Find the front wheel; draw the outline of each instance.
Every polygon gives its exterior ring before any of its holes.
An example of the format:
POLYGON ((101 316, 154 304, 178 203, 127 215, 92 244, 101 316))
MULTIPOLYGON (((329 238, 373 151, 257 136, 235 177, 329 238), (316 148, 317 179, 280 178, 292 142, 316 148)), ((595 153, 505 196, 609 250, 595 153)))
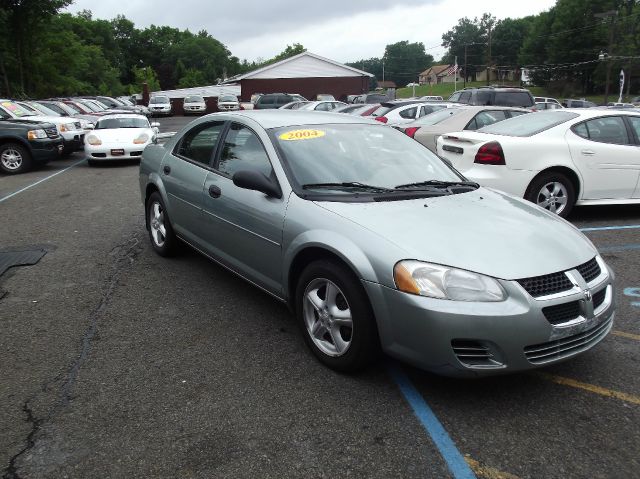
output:
POLYGON ((16 143, 8 143, 0 146, 0 170, 8 174, 18 174, 28 171, 32 165, 32 161, 30 153, 24 146, 16 143))
POLYGON ((296 314, 305 342, 319 360, 332 369, 344 372, 354 372, 362 369, 371 363, 379 353, 379 340, 374 316, 366 294, 358 279, 347 267, 336 261, 328 260, 319 260, 309 264, 300 275, 296 290, 296 314))
POLYGON ((538 175, 529 186, 524 198, 543 208, 564 218, 568 217, 576 201, 576 195, 574 185, 564 174, 556 172, 549 172, 538 175))
POLYGON ((158 192, 152 193, 147 202, 147 218, 149 235, 153 249, 161 256, 172 256, 175 252, 177 244, 177 239, 173 231, 163 200, 158 192))

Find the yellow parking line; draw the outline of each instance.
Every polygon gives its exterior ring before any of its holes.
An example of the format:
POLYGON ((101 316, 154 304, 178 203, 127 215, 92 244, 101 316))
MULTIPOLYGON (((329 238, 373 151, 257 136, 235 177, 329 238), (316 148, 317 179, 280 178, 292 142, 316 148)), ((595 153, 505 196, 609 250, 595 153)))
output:
POLYGON ((625 332, 621 331, 614 330, 610 332, 612 333, 610 334, 634 340, 639 341, 640 341, 640 335, 625 332))
POLYGON ((465 460, 474 473, 480 478, 485 479, 519 479, 518 476, 508 473, 502 472, 496 469, 483 465, 477 461, 469 457, 465 457, 465 460))
POLYGON ((607 397, 611 397, 617 399, 630 403, 640 405, 640 397, 635 395, 608 389, 591 384, 582 382, 572 379, 541 372, 537 372, 536 375, 543 378, 559 384, 585 390, 597 394, 607 397))

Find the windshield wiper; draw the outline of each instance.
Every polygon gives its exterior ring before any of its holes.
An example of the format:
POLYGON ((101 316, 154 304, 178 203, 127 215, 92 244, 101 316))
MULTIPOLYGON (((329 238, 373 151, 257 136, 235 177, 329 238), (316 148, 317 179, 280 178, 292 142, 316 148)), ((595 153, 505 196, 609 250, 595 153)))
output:
POLYGON ((469 181, 453 181, 431 180, 425 181, 398 185, 394 188, 399 189, 408 189, 426 186, 424 187, 447 188, 452 186, 469 187, 475 189, 479 188, 479 184, 475 182, 469 181))
POLYGON ((386 192, 392 192, 395 190, 389 188, 371 185, 366 184, 358 182, 332 182, 327 183, 313 183, 301 185, 303 189, 317 189, 323 188, 332 189, 336 188, 355 189, 379 193, 386 192))

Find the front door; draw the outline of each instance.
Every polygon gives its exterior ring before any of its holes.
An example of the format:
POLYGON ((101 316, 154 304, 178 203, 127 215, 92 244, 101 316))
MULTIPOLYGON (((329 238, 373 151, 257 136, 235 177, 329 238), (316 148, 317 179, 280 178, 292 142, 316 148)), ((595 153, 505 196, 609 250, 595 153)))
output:
POLYGON ((282 253, 281 249, 283 226, 286 207, 286 199, 269 197, 263 193, 236 187, 231 179, 235 173, 242 170, 252 170, 257 171, 276 181, 269 157, 258 135, 247 126, 239 123, 231 123, 214 166, 214 172, 209 172, 204 183, 203 194, 203 223, 207 248, 211 254, 248 279, 278 296, 282 295, 281 283, 282 253))

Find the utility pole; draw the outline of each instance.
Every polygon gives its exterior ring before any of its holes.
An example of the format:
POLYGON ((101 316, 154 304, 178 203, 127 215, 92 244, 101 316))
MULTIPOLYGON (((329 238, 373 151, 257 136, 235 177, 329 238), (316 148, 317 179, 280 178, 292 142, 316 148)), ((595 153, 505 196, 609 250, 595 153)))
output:
POLYGON ((385 79, 385 62, 383 57, 382 64, 382 80, 384 83, 385 79))
POLYGON ((486 78, 486 85, 489 86, 490 84, 491 69, 490 71, 491 64, 491 46, 492 40, 491 42, 492 35, 491 26, 489 23, 488 30, 488 57, 486 73, 487 73, 486 78))
POLYGON ((610 85, 610 81, 612 64, 610 59, 613 53, 612 52, 614 38, 614 34, 616 23, 616 18, 618 14, 617 10, 611 10, 606 12, 595 14, 594 17, 603 19, 608 17, 612 17, 611 23, 609 29, 609 42, 607 55, 606 78, 605 91, 604 102, 605 106, 608 102, 608 100, 610 85))
POLYGON ((466 88, 467 70, 467 50, 468 44, 465 44, 464 47, 464 72, 463 85, 463 89, 466 88))

